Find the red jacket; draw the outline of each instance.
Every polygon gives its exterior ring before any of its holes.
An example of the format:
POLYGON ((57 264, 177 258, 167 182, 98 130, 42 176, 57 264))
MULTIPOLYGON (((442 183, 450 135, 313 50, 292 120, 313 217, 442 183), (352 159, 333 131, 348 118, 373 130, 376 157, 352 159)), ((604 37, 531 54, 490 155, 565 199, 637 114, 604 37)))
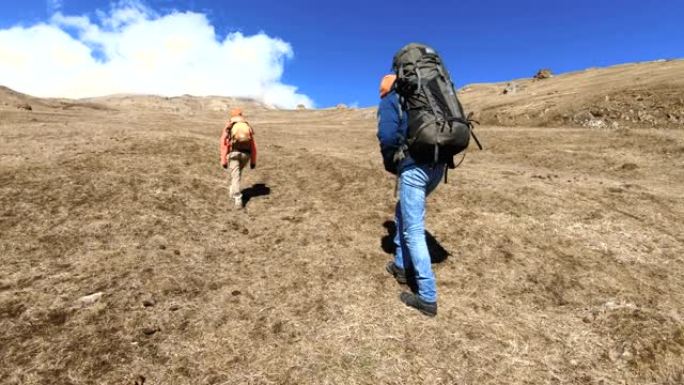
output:
MULTIPOLYGON (((235 121, 229 121, 224 128, 220 140, 220 158, 221 166, 225 167, 228 163, 228 155, 231 151, 231 142, 230 129, 235 121)), ((251 148, 250 153, 250 164, 253 168, 256 166, 257 154, 257 149, 253 130, 250 125, 251 148)))

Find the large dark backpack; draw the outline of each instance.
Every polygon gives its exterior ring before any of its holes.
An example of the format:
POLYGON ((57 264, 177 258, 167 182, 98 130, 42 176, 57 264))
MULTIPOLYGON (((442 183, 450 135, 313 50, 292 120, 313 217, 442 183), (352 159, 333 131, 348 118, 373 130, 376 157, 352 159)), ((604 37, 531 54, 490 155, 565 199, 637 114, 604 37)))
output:
POLYGON ((433 48, 421 44, 411 43, 400 49, 393 58, 393 68, 397 76, 395 87, 402 100, 402 107, 408 116, 408 129, 406 145, 410 155, 417 163, 445 163, 454 168, 453 157, 467 148, 471 134, 480 148, 483 149, 472 131, 472 123, 466 116, 458 99, 451 79, 439 56, 433 48))

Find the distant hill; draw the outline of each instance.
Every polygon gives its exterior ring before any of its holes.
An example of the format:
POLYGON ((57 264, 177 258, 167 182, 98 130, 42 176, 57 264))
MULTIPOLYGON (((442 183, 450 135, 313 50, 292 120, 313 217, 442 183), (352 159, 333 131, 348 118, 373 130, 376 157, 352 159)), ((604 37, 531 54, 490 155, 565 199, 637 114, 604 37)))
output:
POLYGON ((18 108, 25 109, 24 107, 28 105, 33 109, 33 105, 39 105, 47 107, 48 105, 45 101, 13 90, 4 86, 0 86, 0 108, 12 108, 10 109, 18 108))
POLYGON ((475 113, 475 118, 487 125, 520 126, 583 126, 606 127, 661 127, 684 128, 684 60, 672 60, 620 65, 604 68, 595 68, 559 75, 544 79, 520 79, 509 82, 469 85, 459 90, 459 96, 466 109, 475 113))
MULTIPOLYGON (((542 127, 581 126, 601 128, 644 127, 684 128, 684 60, 660 61, 620 65, 604 68, 595 68, 539 79, 529 78, 497 83, 472 84, 459 89, 459 96, 467 111, 473 111, 475 119, 484 125, 542 127)), ((218 96, 195 96, 187 95, 172 97, 124 94, 74 100, 68 99, 40 99, 0 86, 0 109, 26 109, 29 105, 32 110, 69 109, 100 109, 150 111, 185 114, 199 112, 224 112, 238 106, 253 112, 267 111, 275 109, 253 99, 218 96)), ((375 108, 362 109, 340 109, 363 120, 374 118, 375 108)))
POLYGON ((104 105, 88 101, 56 98, 39 98, 24 94, 0 85, 0 109, 11 110, 44 111, 78 109, 83 109, 106 110, 111 108, 104 105))
POLYGON ((0 109, 18 110, 52 110, 57 109, 66 110, 76 108, 126 110, 146 110, 168 112, 185 113, 205 111, 212 111, 216 112, 227 111, 234 107, 239 107, 254 111, 271 109, 272 108, 252 99, 244 98, 213 96, 196 96, 186 95, 175 97, 167 97, 152 95, 145 95, 123 94, 80 99, 46 98, 38 98, 18 92, 0 85, 0 109))
POLYGON ((216 112, 227 111, 235 107, 240 107, 251 111, 271 109, 270 107, 253 99, 217 96, 196 96, 186 95, 174 97, 169 97, 149 95, 120 94, 122 95, 114 95, 83 99, 83 101, 93 102, 106 105, 112 108, 122 109, 156 110, 170 112, 188 113, 195 111, 212 111, 216 112))

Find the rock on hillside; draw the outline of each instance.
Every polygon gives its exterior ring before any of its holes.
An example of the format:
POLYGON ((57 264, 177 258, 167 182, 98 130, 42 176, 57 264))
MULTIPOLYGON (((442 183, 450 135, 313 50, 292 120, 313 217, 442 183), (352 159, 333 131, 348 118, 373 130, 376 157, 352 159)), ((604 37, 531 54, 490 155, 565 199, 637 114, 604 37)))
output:
POLYGON ((532 79, 515 80, 516 92, 505 92, 510 82, 468 85, 459 91, 459 97, 467 110, 475 112, 475 119, 486 125, 521 126, 578 126, 615 128, 620 127, 655 127, 684 128, 684 60, 674 60, 622 65, 605 68, 597 68, 559 75, 539 81, 532 79))

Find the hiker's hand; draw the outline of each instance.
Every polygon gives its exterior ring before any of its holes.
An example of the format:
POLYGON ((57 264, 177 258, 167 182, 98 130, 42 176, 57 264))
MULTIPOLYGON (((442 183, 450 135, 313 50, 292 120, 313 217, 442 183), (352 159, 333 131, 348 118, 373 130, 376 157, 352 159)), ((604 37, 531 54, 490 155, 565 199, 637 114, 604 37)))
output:
POLYGON ((255 169, 256 168, 256 164, 250 164, 250 169, 255 169))

